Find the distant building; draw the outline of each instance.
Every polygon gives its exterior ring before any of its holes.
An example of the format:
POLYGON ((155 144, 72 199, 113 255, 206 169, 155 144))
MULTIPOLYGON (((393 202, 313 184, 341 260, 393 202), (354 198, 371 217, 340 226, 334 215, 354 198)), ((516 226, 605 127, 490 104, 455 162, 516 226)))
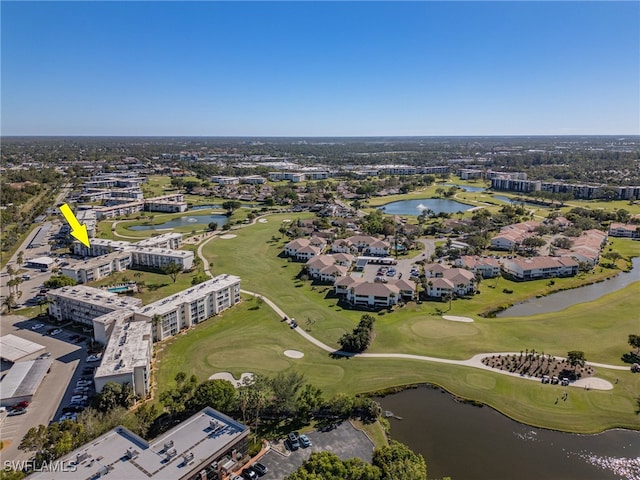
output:
POLYGON ((613 237, 636 238, 640 238, 640 225, 634 224, 611 223, 609 227, 609 235, 613 237))
POLYGON ((503 268, 504 272, 519 280, 531 280, 545 278, 573 276, 577 274, 579 265, 573 258, 563 257, 537 256, 539 257, 510 259, 503 262, 503 268))

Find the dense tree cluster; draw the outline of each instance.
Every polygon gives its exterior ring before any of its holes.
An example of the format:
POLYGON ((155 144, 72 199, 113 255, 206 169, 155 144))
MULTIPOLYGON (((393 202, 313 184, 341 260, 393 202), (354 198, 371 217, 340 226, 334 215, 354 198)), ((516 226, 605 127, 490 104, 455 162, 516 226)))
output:
POLYGON ((341 346, 341 350, 346 352, 359 353, 365 351, 369 346, 371 342, 373 333, 373 327, 375 322, 375 318, 368 314, 364 314, 358 324, 355 328, 352 333, 345 333, 338 341, 341 346))
POLYGON ((47 288, 55 289, 60 287, 76 285, 77 283, 75 280, 67 276, 61 274, 59 275, 54 275, 48 280, 42 284, 47 288))
POLYGON ((358 458, 342 460, 335 454, 328 452, 315 452, 301 465, 297 471, 287 477, 286 480, 417 480, 427 480, 427 468, 424 458, 420 455, 413 452, 405 445, 393 440, 389 445, 376 449, 373 455, 372 464, 367 463, 358 458))

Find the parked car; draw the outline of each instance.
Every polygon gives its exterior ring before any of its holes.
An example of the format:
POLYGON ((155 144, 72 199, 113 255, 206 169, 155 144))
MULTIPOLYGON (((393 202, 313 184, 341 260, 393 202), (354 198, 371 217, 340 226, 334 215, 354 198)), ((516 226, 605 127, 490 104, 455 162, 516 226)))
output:
POLYGON ((299 442, 301 447, 306 448, 312 446, 312 444, 307 435, 303 434, 299 436, 299 442))
POLYGON ((32 326, 31 329, 35 331, 36 330, 38 330, 44 327, 45 325, 41 323, 39 323, 32 326))
POLYGON ((27 408, 19 408, 17 409, 13 409, 8 412, 8 416, 15 416, 19 415, 26 414, 28 410, 27 408))
POLYGON ((93 382, 90 380, 78 380, 76 383, 76 387, 86 387, 90 386, 93 382))
POLYGON ((64 331, 61 329, 55 329, 49 334, 52 336, 56 336, 62 333, 64 331))
POLYGON ((248 480, 254 480, 258 478, 258 474, 252 469, 251 468, 247 468, 242 471, 241 476, 243 479, 248 480))
POLYGON ((251 468, 260 476, 264 475, 268 472, 268 468, 264 465, 258 462, 257 462, 253 464, 251 468))
POLYGON ((297 450, 300 447, 298 434, 294 432, 292 432, 288 434, 287 439, 288 445, 290 450, 293 451, 297 450))
POLYGON ((84 401, 88 399, 88 396, 86 395, 74 395, 71 397, 71 401, 84 401))
POLYGON ((93 355, 89 355, 86 359, 87 362, 96 362, 101 360, 101 356, 99 355, 95 355, 95 354, 93 355))
POLYGON ((77 417, 77 415, 76 413, 68 412, 69 413, 65 413, 57 420, 60 422, 66 421, 67 420, 71 420, 75 421, 77 417))
POLYGON ((50 352, 46 352, 42 354, 37 358, 40 359, 48 358, 52 355, 51 354, 50 352))
POLYGON ((68 406, 63 408, 62 411, 64 413, 70 413, 68 412, 78 413, 84 410, 84 407, 77 405, 73 405, 75 406, 68 406))
POLYGON ((30 404, 31 403, 27 401, 23 401, 16 404, 11 407, 12 409, 16 409, 27 408, 30 404))

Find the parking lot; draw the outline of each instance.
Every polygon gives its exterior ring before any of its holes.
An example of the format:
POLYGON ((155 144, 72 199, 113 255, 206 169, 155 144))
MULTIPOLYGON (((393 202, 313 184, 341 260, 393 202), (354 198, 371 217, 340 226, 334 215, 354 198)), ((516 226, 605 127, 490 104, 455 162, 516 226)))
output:
MULTIPOLYGON (((370 263, 366 265, 363 271, 362 276, 363 279, 369 282, 375 282, 376 277, 380 277, 387 281, 401 279, 409 280, 411 277, 411 270, 413 265, 415 265, 414 259, 398 259, 397 264, 393 265, 381 265, 370 263), (393 275, 389 275, 389 270, 396 271, 393 275), (381 267, 385 271, 384 273, 380 272, 381 267)), ((415 259, 415 260, 419 260, 419 258, 415 259)))
POLYGON ((47 335, 47 331, 55 327, 39 320, 27 320, 23 317, 15 315, 2 317, 2 335, 12 334, 45 346, 45 351, 50 352, 53 362, 49 373, 45 376, 30 405, 26 414, 17 416, 8 416, 4 413, 1 420, 2 441, 9 441, 9 445, 1 451, 3 460, 23 460, 31 456, 17 448, 21 440, 30 428, 42 424, 47 425, 52 421, 56 421, 62 414, 62 408, 69 405, 73 391, 76 386, 76 381, 81 378, 87 354, 85 343, 75 343, 70 339, 77 333, 66 330, 55 336, 47 335), (34 331, 32 327, 38 323, 45 323, 44 327, 34 331))
POLYGON ((350 422, 343 422, 335 429, 326 432, 314 431, 307 434, 313 445, 307 448, 302 448, 284 455, 274 450, 269 451, 258 461, 268 467, 268 473, 261 478, 268 480, 281 480, 296 470, 315 451, 328 451, 335 454, 343 460, 356 457, 368 462, 372 461, 374 445, 364 433, 354 428, 350 422))

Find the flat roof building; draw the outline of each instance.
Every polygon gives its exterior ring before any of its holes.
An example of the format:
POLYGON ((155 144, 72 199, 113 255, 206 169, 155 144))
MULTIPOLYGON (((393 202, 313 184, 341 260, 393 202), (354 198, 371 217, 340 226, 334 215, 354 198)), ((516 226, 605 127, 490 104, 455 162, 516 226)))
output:
POLYGON ((26 266, 30 268, 46 269, 47 270, 56 263, 51 257, 42 256, 44 257, 37 257, 39 258, 30 259, 26 261, 26 266))
POLYGON ((132 245, 139 247, 178 249, 182 246, 182 234, 175 232, 170 232, 172 233, 167 233, 150 237, 146 239, 136 242, 132 245))
POLYGON ((219 313, 240 301, 240 278, 232 275, 220 275, 214 278, 171 296, 155 302, 137 310, 135 316, 136 320, 145 320, 152 322, 154 317, 158 316, 162 319, 157 324, 153 333, 156 340, 162 340, 178 333, 181 329, 188 328, 205 320, 210 317, 219 313))
POLYGON ((114 272, 120 272, 125 270, 131 265, 131 253, 126 251, 114 252, 87 260, 76 264, 61 268, 61 273, 73 279, 79 283, 86 283, 99 280, 109 275, 114 272))
POLYGON ((157 269, 163 269, 171 263, 174 263, 180 266, 185 270, 189 269, 193 266, 194 256, 194 252, 187 250, 177 250, 157 248, 140 247, 136 248, 131 248, 129 252, 131 255, 131 264, 135 266, 142 266, 157 269))
POLYGON ((207 407, 156 439, 148 442, 121 426, 115 428, 59 459, 66 468, 53 472, 38 472, 29 476, 29 480, 84 480, 110 474, 108 478, 123 479, 138 479, 205 480, 218 478, 239 466, 237 461, 247 454, 249 429, 250 428, 211 408, 207 407))
MULTIPOLYGON (((103 353, 100 365, 95 372, 94 379, 97 392, 101 390, 107 382, 115 382, 123 385, 128 382, 133 388, 134 393, 143 398, 149 393, 152 351, 151 323, 144 321, 124 321, 122 316, 126 316, 127 312, 122 312, 115 321, 106 347, 103 353)), ((121 313, 119 310, 111 314, 121 313)))
POLYGON ((47 295, 49 300, 49 314, 59 321, 70 320, 89 325, 93 325, 93 319, 107 313, 120 309, 129 309, 139 307, 143 304, 140 299, 129 297, 120 297, 115 293, 82 285, 64 287, 49 291, 47 295))
POLYGON ((31 402, 33 396, 47 373, 52 363, 52 359, 38 359, 25 361, 15 363, 0 382, 0 406, 11 406, 23 401, 31 402))
POLYGON ((8 334, 0 337, 0 358, 10 362, 16 362, 23 359, 29 359, 41 353, 45 348, 44 346, 12 334, 8 334))

